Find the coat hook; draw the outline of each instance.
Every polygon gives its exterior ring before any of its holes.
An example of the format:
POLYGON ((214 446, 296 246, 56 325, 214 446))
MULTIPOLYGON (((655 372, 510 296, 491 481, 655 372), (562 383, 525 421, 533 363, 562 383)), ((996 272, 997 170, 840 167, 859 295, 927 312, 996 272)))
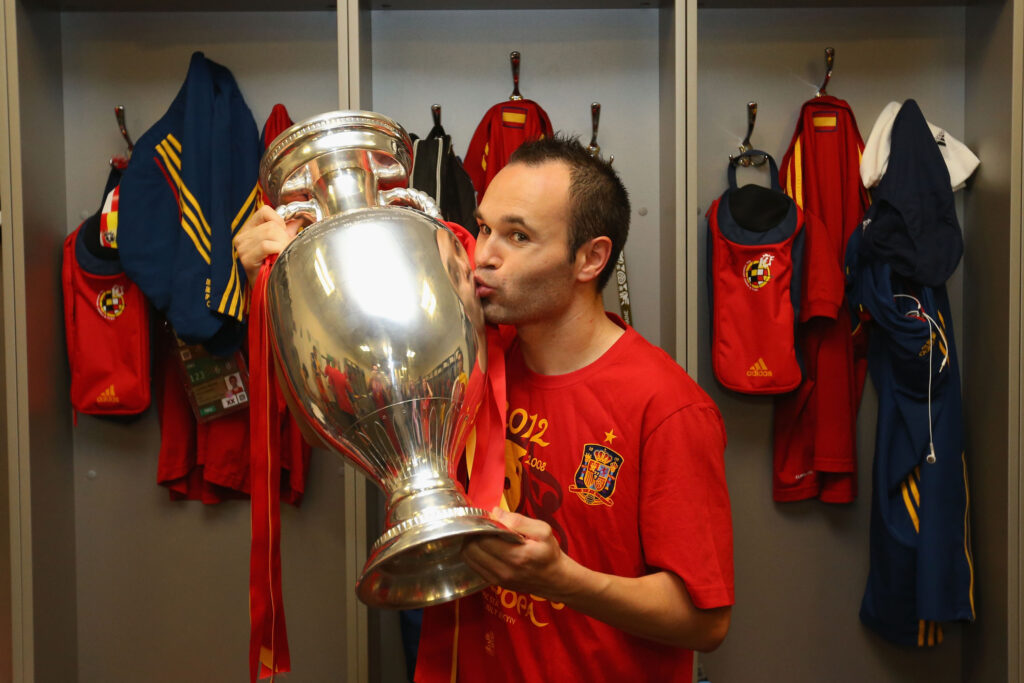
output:
POLYGON ((114 109, 116 119, 121 134, 127 145, 127 149, 126 154, 113 156, 109 162, 111 167, 121 170, 126 168, 130 157, 134 148, 134 144, 127 130, 123 105, 117 105, 114 109))
POLYGON ((134 144, 127 130, 124 113, 125 109, 123 105, 117 105, 114 110, 116 119, 119 127, 120 132, 127 144, 129 156, 134 149, 134 144))
POLYGON ((433 120, 433 124, 436 128, 441 126, 441 104, 431 104, 431 111, 433 120))
POLYGON ((601 108, 601 104, 594 101, 591 105, 592 131, 592 137, 587 148, 588 153, 592 156, 596 157, 600 155, 600 147, 597 143, 597 138, 601 108))
POLYGON ((512 51, 510 54, 510 59, 512 70, 514 89, 509 98, 511 100, 520 100, 524 99, 519 90, 519 79, 521 56, 519 51, 512 51))
POLYGON ((816 94, 817 97, 827 96, 826 88, 832 74, 835 54, 835 49, 832 47, 826 47, 824 51, 826 71, 823 83, 818 90, 816 94))
POLYGON ((748 115, 747 117, 748 125, 745 137, 740 146, 740 151, 745 152, 752 149, 750 139, 756 120, 758 108, 758 103, 752 101, 747 103, 747 109, 748 115))

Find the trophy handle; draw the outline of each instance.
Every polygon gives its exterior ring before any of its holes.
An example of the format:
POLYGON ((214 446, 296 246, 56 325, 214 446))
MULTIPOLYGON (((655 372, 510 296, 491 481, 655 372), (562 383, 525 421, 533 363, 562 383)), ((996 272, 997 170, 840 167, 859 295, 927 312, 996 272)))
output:
POLYGON ((299 201, 293 202, 277 207, 276 211, 283 219, 287 220, 300 213, 312 213, 315 217, 315 222, 320 222, 323 218, 323 214, 318 202, 311 200, 299 201))
POLYGON ((442 220, 441 214, 433 198, 421 191, 410 188, 393 188, 378 193, 379 204, 401 204, 415 208, 438 221, 442 220))

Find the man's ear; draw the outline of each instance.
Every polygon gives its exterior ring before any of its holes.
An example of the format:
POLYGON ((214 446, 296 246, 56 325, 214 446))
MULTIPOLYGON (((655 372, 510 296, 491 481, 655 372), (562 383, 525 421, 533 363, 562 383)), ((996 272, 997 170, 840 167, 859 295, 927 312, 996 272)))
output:
POLYGON ((590 240, 577 249, 575 257, 575 264, 577 280, 581 282, 589 282, 597 279, 609 260, 612 248, 612 243, 610 238, 606 236, 600 236, 590 240))

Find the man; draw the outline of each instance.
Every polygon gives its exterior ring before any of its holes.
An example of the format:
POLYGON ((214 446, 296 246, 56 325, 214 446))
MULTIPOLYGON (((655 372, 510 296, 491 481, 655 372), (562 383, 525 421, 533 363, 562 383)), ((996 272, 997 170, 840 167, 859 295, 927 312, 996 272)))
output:
MULTIPOLYGON (((604 312, 601 294, 628 233, 629 201, 624 187, 608 163, 590 157, 578 141, 554 137, 523 145, 491 183, 477 210, 479 233, 475 251, 477 289, 488 323, 514 325, 516 337, 507 353, 508 415, 506 450, 506 504, 517 513, 495 509, 494 518, 524 536, 522 545, 489 538, 467 544, 463 557, 493 586, 456 603, 426 610, 417 680, 508 681, 607 680, 691 681, 693 650, 715 650, 727 632, 733 598, 731 524, 722 460, 726 435, 716 406, 669 356, 604 312)), ((262 256, 286 244, 291 235, 273 217, 276 227, 249 225, 235 240, 246 271, 257 268, 262 256)))

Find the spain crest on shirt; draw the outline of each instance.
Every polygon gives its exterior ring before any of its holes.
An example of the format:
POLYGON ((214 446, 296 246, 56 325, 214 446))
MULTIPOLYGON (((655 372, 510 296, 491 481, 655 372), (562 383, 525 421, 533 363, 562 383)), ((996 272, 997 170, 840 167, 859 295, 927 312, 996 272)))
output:
POLYGON ((623 461, 623 457, 605 445, 595 444, 585 444, 581 461, 574 478, 576 484, 569 487, 569 491, 577 494, 584 503, 590 505, 602 505, 609 506, 613 505, 612 496, 614 492, 618 471, 623 461))

